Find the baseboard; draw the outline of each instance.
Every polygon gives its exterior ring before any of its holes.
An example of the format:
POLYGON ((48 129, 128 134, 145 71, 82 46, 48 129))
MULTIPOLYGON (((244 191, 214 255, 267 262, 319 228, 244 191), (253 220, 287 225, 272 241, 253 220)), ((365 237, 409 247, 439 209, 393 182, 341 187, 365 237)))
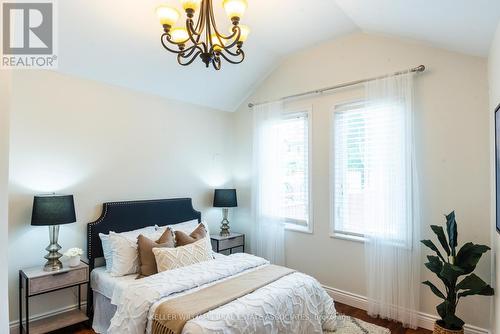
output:
MULTIPOLYGON (((78 309, 78 304, 73 304, 75 305, 72 305, 61 308, 51 311, 38 314, 34 315, 30 315, 30 322, 46 318, 60 314, 65 312, 74 310, 78 309)), ((18 334, 19 332, 19 320, 14 320, 9 323, 9 328, 10 334, 18 334)), ((86 305, 86 302, 82 302, 81 305, 82 309, 85 309, 86 305)))
MULTIPOLYGON (((347 305, 361 309, 366 310, 368 302, 366 297, 360 295, 323 285, 324 288, 328 293, 334 300, 347 305)), ((435 315, 427 314, 428 313, 419 312, 418 317, 418 326, 424 329, 433 330, 434 322, 439 318, 435 315)), ((492 333, 489 330, 472 325, 466 324, 464 327, 465 334, 488 334, 492 333)))

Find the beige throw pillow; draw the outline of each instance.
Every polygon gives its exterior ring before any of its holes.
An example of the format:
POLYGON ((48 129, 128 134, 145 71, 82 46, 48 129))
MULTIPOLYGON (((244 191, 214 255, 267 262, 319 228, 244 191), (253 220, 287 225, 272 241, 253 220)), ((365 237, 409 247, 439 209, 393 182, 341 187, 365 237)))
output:
POLYGON ((206 238, 205 238, 190 244, 174 248, 153 248, 153 252, 155 256, 158 272, 175 269, 197 263, 210 260, 212 259, 211 250, 208 246, 206 238))
POLYGON ((186 233, 182 231, 175 231, 176 248, 177 247, 187 245, 195 242, 199 240, 204 239, 207 235, 207 231, 204 225, 203 224, 199 224, 189 235, 186 233))
POLYGON ((137 242, 138 248, 139 270, 139 274, 138 278, 140 278, 156 274, 158 272, 155 257, 153 252, 153 248, 163 248, 167 247, 173 248, 175 245, 174 235, 172 230, 168 227, 165 231, 157 241, 152 240, 142 234, 138 236, 137 242))

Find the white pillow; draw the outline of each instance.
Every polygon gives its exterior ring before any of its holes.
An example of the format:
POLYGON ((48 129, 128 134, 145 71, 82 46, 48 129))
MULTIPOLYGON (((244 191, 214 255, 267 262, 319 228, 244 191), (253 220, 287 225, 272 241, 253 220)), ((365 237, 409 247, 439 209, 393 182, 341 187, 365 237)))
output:
POLYGON ((141 234, 148 236, 153 236, 156 232, 155 226, 151 226, 121 233, 116 233, 112 231, 108 234, 99 233, 102 245, 104 258, 106 263, 106 271, 112 274, 112 276, 124 276, 123 272, 127 272, 132 269, 127 269, 128 265, 132 263, 133 265, 134 258, 137 262, 137 254, 132 255, 133 252, 137 253, 137 237, 141 234), (113 236, 114 241, 111 244, 111 237, 112 235, 121 237, 122 239, 117 240, 113 236), (129 242, 125 244, 123 238, 127 239, 129 242), (117 257, 119 257, 118 263, 115 263, 117 257), (125 246, 125 252, 123 249, 125 246), (128 254, 128 257, 124 254, 128 254))
MULTIPOLYGON (((160 235, 165 231, 167 227, 169 227, 174 231, 180 231, 185 233, 189 235, 192 232, 197 228, 200 223, 199 223, 197 219, 193 220, 191 220, 186 222, 170 225, 164 226, 160 226, 162 227, 157 226, 157 232, 161 234, 160 235)), ((209 228, 207 223, 201 220, 201 224, 203 224, 207 232, 207 234, 208 238, 206 238, 209 249, 211 249, 210 233, 209 228)))
POLYGON ((155 256, 156 261, 159 272, 170 270, 213 259, 212 254, 212 250, 208 246, 206 239, 210 239, 207 237, 203 239, 187 245, 174 248, 153 248, 153 252, 155 256))
POLYGON ((184 232, 189 234, 190 233, 197 227, 199 223, 197 219, 196 219, 184 222, 175 224, 163 226, 156 226, 157 230, 158 233, 162 233, 169 227, 175 231, 176 230, 184 232))
POLYGON ((110 272, 112 267, 112 254, 109 242, 109 235, 107 234, 99 233, 99 238, 100 236, 103 251, 103 255, 105 259, 105 264, 107 273, 108 272, 110 272))

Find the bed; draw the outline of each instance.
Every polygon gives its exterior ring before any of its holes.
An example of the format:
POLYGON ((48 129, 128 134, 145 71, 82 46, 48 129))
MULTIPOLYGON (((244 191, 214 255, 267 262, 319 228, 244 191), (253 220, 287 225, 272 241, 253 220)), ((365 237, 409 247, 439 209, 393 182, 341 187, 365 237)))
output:
MULTIPOLYGON (((248 254, 235 254, 228 256, 216 254, 212 260, 162 272, 142 279, 136 279, 137 274, 113 278, 103 267, 97 265, 104 254, 98 233, 124 232, 155 225, 172 225, 193 220, 201 221, 201 214, 193 208, 191 198, 169 199, 104 203, 101 216, 94 222, 88 224, 88 253, 91 286, 87 298, 87 311, 94 330, 98 333, 127 333, 136 334, 149 333, 156 334, 160 332, 155 325, 154 317, 165 304, 195 298, 222 285, 257 275, 272 267, 267 260, 248 254)), ((336 314, 333 301, 314 278, 298 272, 288 272, 275 280, 194 317, 190 317, 182 327, 182 334, 194 333, 318 333, 335 330, 336 322, 336 314)))

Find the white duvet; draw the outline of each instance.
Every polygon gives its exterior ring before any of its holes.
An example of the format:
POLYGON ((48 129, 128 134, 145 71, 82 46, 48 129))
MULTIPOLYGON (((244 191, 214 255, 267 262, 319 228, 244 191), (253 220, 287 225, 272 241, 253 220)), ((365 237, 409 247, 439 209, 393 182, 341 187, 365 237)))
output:
MULTIPOLYGON (((183 334, 214 333, 321 333, 325 330, 332 331, 336 329, 335 310, 333 300, 315 279, 302 273, 292 273, 252 293, 188 321, 183 330, 183 334)), ((269 264, 266 260, 249 254, 239 253, 160 273, 137 281, 122 289, 118 289, 113 295, 111 303, 118 306, 107 334, 137 334, 150 333, 151 323, 147 320, 153 316, 155 307, 164 301, 215 283, 269 264)))

